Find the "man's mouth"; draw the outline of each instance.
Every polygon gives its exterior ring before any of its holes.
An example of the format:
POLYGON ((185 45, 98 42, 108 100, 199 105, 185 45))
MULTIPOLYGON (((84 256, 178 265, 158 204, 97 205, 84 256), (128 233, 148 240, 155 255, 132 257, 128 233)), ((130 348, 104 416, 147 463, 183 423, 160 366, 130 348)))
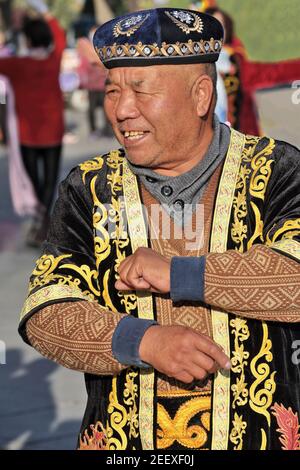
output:
POLYGON ((127 139, 130 141, 134 140, 138 140, 142 138, 147 134, 150 133, 147 131, 123 131, 122 133, 125 139, 127 139))

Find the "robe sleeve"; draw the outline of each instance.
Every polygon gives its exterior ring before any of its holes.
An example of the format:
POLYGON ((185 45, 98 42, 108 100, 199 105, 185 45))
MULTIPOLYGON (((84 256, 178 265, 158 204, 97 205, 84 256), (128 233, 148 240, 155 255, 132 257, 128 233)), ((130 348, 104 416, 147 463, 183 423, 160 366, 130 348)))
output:
POLYGON ((300 151, 296 148, 281 141, 278 145, 280 146, 281 154, 274 168, 271 179, 269 183, 265 201, 264 230, 263 236, 267 246, 299 262, 300 262, 300 151))
POLYGON ((38 260, 30 278, 28 295, 22 310, 19 331, 24 340, 27 341, 25 325, 29 318, 38 311, 52 304, 67 302, 85 301, 97 306, 100 294, 98 282, 98 274, 95 262, 93 232, 93 203, 90 193, 82 181, 80 168, 73 169, 67 178, 60 186, 58 199, 55 205, 47 238, 42 250, 42 254, 38 260))
POLYGON ((176 258, 172 260, 171 275, 171 297, 176 301, 188 300, 205 302, 215 308, 220 309, 246 317, 267 321, 300 322, 300 165, 300 153, 298 149, 282 142, 278 142, 278 157, 267 189, 264 203, 263 226, 263 244, 257 244, 243 254, 233 250, 229 250, 224 253, 212 253, 197 259, 176 258))

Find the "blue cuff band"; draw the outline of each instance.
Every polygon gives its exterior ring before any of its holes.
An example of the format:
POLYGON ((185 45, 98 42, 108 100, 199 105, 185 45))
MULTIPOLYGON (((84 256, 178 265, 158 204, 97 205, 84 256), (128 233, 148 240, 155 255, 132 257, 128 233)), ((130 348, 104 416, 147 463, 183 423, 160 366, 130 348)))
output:
POLYGON ((173 257, 171 261, 171 285, 170 294, 171 298, 174 302, 183 301, 195 301, 204 302, 204 279, 206 259, 205 255, 200 257, 173 257))
POLYGON ((114 333, 112 340, 112 351, 114 356, 121 364, 135 366, 142 368, 150 368, 150 365, 140 360, 139 353, 139 349, 140 343, 146 331, 150 326, 159 324, 153 320, 147 320, 136 318, 130 315, 129 315, 121 319, 114 333))

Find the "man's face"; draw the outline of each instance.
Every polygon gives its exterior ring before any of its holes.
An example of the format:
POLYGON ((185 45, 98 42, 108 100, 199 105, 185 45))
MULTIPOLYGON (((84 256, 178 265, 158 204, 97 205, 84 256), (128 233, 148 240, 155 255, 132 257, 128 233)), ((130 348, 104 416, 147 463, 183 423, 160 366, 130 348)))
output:
POLYGON ((146 67, 128 67, 111 69, 108 74, 105 99, 105 110, 117 138, 126 151, 128 159, 134 164, 155 169, 168 168, 182 159, 188 158, 188 152, 199 134, 200 119, 197 114, 197 109, 195 97, 193 97, 191 75, 187 73, 188 67, 182 66, 161 65, 146 67))

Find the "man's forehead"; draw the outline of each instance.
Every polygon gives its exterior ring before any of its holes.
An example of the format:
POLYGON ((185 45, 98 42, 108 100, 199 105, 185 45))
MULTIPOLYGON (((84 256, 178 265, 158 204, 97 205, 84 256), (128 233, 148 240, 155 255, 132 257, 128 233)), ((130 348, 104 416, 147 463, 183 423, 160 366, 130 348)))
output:
POLYGON ((152 66, 148 67, 122 67, 110 69, 107 76, 107 83, 113 83, 121 81, 125 81, 127 83, 135 83, 139 85, 145 82, 148 82, 154 79, 161 78, 165 75, 169 75, 169 68, 162 70, 162 66, 152 66))
POLYGON ((108 72, 106 84, 114 83, 117 81, 123 80, 127 82, 134 82, 139 85, 145 82, 149 82, 155 80, 164 80, 164 78, 169 79, 171 75, 173 79, 177 76, 185 74, 185 73, 189 67, 184 67, 181 65, 152 65, 154 66, 136 67, 119 67, 111 69, 108 72))

